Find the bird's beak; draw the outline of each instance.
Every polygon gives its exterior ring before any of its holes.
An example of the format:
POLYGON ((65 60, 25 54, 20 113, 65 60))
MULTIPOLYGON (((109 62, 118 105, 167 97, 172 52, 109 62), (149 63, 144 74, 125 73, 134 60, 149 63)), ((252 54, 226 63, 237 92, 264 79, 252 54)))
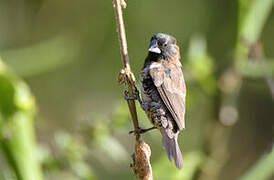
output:
POLYGON ((149 49, 147 49, 151 52, 159 54, 161 53, 161 50, 159 48, 156 40, 152 40, 149 46, 149 49))

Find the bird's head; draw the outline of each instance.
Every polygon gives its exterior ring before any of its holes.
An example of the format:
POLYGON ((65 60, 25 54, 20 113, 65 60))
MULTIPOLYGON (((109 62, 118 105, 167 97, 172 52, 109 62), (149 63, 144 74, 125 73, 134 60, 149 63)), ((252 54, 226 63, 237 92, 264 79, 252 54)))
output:
POLYGON ((176 44, 176 39, 170 35, 161 33, 156 33, 158 34, 153 35, 151 39, 148 51, 149 51, 149 54, 157 57, 161 57, 168 58, 173 56, 177 54, 178 48, 176 44))

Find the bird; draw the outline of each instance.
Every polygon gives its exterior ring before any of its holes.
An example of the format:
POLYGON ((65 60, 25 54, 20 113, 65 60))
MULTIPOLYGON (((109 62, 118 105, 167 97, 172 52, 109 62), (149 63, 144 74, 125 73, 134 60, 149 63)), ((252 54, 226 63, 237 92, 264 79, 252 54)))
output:
POLYGON ((141 97, 139 101, 153 127, 147 130, 156 129, 160 130, 162 137, 162 144, 170 161, 174 160, 175 164, 178 169, 181 169, 183 165, 183 158, 178 143, 178 138, 179 132, 185 129, 185 107, 186 87, 182 70, 182 65, 180 61, 180 51, 175 38, 170 35, 162 33, 157 33, 152 36, 148 50, 148 54, 146 58, 140 75, 141 91, 141 97))

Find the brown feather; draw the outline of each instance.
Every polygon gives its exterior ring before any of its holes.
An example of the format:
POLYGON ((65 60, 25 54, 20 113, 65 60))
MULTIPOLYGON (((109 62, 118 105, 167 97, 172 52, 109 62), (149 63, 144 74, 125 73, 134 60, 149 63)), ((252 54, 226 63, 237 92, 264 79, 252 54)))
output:
POLYGON ((171 114, 179 128, 179 130, 181 130, 185 128, 184 116, 185 112, 185 102, 186 88, 180 64, 181 63, 175 62, 180 60, 165 61, 163 59, 162 62, 154 62, 152 66, 153 68, 150 69, 150 74, 157 89, 161 97, 171 114))
POLYGON ((149 48, 149 53, 145 61, 144 67, 143 67, 140 80, 141 84, 142 106, 146 112, 146 113, 152 124, 160 130, 162 135, 162 142, 165 150, 170 161, 174 160, 177 168, 181 169, 183 165, 183 158, 177 141, 179 132, 185 128, 185 123, 184 119, 185 111, 185 104, 186 88, 181 66, 179 48, 176 44, 176 39, 170 35, 159 33, 152 36, 149 48))

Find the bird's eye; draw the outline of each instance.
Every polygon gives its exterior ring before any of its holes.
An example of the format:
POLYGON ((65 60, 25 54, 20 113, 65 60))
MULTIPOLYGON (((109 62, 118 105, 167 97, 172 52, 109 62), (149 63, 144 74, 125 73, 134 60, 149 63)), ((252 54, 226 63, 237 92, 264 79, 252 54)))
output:
POLYGON ((167 43, 162 44, 166 47, 167 45, 167 43))

